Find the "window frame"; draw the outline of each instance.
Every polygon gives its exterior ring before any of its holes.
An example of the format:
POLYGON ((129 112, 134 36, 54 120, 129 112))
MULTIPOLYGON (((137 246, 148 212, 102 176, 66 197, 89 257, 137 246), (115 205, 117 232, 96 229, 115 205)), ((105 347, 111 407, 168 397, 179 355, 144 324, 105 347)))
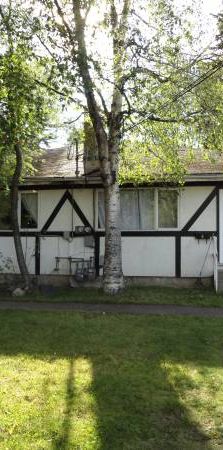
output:
MULTIPOLYGON (((121 231, 135 232, 140 231, 138 232, 149 231, 153 232, 156 231, 177 231, 179 230, 180 198, 180 191, 178 188, 170 187, 172 188, 162 187, 161 188, 155 187, 151 187, 145 188, 141 187, 137 189, 146 190, 154 190, 154 228, 147 229, 141 230, 142 229, 131 230, 121 229, 121 231), (160 190, 171 191, 173 190, 177 192, 177 227, 172 227, 168 228, 164 227, 159 227, 159 218, 158 193, 160 190)), ((98 204, 99 198, 98 193, 100 192, 104 192, 104 189, 97 189, 96 202, 95 212, 96 222, 96 230, 99 231, 104 231, 104 228, 99 228, 98 225, 98 204)), ((126 191, 133 191, 137 190, 134 188, 127 188, 126 191)))
POLYGON ((18 210, 19 224, 20 230, 25 231, 37 231, 39 228, 39 219, 40 203, 40 199, 39 192, 34 190, 27 190, 23 191, 20 191, 19 194, 18 210), (37 196, 37 227, 33 228, 22 227, 21 220, 22 219, 21 214, 21 209, 22 195, 25 194, 36 194, 37 196))

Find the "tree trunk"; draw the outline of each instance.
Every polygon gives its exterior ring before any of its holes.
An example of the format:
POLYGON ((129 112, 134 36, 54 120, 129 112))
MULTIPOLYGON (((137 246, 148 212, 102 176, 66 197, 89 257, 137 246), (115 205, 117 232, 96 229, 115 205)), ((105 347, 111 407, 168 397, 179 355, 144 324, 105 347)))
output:
MULTIPOLYGON (((88 56, 85 39, 85 20, 81 13, 82 4, 81 0, 73 0, 73 9, 75 25, 75 37, 77 42, 78 52, 74 49, 75 61, 79 68, 79 72, 83 82, 83 86, 87 102, 89 115, 93 126, 98 146, 101 177, 103 181, 105 193, 105 250, 104 281, 103 285, 104 291, 111 294, 115 294, 122 289, 124 284, 122 269, 120 219, 120 204, 119 187, 117 181, 122 118, 122 83, 123 67, 125 60, 126 53, 125 40, 127 19, 130 8, 131 0, 124 0, 123 7, 120 20, 119 21, 114 1, 111 1, 111 17, 113 44, 113 55, 114 85, 113 89, 111 110, 108 115, 107 107, 102 115, 95 96, 95 84, 92 79, 90 71, 90 60, 88 56)), ((54 0, 58 12, 69 35, 73 48, 73 40, 71 31, 69 26, 64 19, 63 13, 57 0, 54 0)))
POLYGON ((14 173, 12 178, 11 189, 11 216, 13 231, 14 242, 19 269, 23 280, 25 289, 31 289, 31 282, 30 277, 26 263, 23 251, 22 244, 19 227, 18 214, 18 187, 20 178, 22 171, 22 154, 19 143, 14 146, 16 158, 16 165, 14 173))
POLYGON ((122 270, 121 236, 120 227, 120 199, 119 186, 117 180, 112 184, 105 187, 105 242, 104 275, 103 286, 105 292, 113 295, 120 291, 124 286, 124 282, 122 270))

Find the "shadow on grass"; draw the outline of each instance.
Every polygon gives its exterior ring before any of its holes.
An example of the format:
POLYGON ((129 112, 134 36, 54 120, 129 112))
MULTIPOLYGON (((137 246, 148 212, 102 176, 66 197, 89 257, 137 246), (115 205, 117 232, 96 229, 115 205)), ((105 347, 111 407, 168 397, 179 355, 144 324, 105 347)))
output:
POLYGON ((65 408, 64 417, 62 422, 61 429, 59 436, 54 440, 52 448, 57 449, 65 450, 69 448, 70 440, 70 434, 72 426, 72 416, 75 398, 75 394, 74 373, 74 361, 72 358, 69 362, 69 369, 67 377, 66 387, 65 408))
POLYGON ((220 319, 215 320, 186 318, 145 317, 85 316, 71 314, 33 313, 2 313, 0 333, 1 354, 14 355, 25 354, 48 361, 55 353, 57 358, 67 358, 69 365, 66 377, 65 402, 64 412, 58 425, 58 433, 52 444, 52 450, 90 449, 95 450, 141 450, 145 449, 158 450, 210 450, 214 448, 208 435, 204 432, 198 419, 192 416, 190 406, 186 398, 188 392, 196 393, 200 386, 184 372, 179 369, 179 364, 189 365, 205 374, 206 368, 222 366, 222 356, 223 328, 220 319), (74 369, 76 358, 84 358, 92 366, 92 379, 87 391, 95 400, 93 406, 96 419, 95 430, 99 439, 93 444, 86 441, 81 447, 75 444, 71 431, 76 425, 73 420, 76 397, 76 373, 74 369))

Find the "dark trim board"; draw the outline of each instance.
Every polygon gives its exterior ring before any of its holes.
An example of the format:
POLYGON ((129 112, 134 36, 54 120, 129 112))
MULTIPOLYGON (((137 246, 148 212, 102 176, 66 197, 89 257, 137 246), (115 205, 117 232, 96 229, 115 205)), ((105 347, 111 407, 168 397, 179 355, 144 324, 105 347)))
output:
MULTIPOLYGON (((121 234, 124 237, 174 237, 178 236, 185 237, 194 237, 198 238, 198 235, 204 235, 202 239, 206 239, 205 235, 214 236, 217 236, 217 231, 209 230, 203 230, 201 231, 167 231, 163 232, 159 231, 122 231, 121 234)), ((27 231, 28 232, 22 232, 20 233, 22 237, 37 237, 35 236, 44 237, 63 237, 65 232, 61 231, 44 231, 43 233, 40 231, 35 231, 31 232, 27 231)), ((83 237, 87 235, 92 235, 92 233, 70 231, 70 237, 83 237)), ((0 231, 0 237, 13 237, 13 231, 0 231)), ((105 231, 95 231, 95 237, 105 237, 105 231)))
POLYGON ((103 187, 102 183, 91 183, 85 182, 81 183, 63 182, 57 182, 59 183, 51 184, 34 184, 20 185, 19 188, 20 191, 26 191, 37 190, 35 191, 42 190, 51 190, 72 189, 100 189, 103 187))
MULTIPOLYGON (((182 184, 164 182, 144 183, 137 185, 137 187, 141 188, 151 188, 155 187, 168 188, 173 188, 180 189, 186 187, 197 187, 201 186, 201 187, 205 186, 212 187, 216 187, 223 188, 223 180, 202 180, 198 181, 186 181, 182 184)), ((133 183, 127 183, 120 186, 122 188, 131 188, 131 189, 136 187, 133 183)))
MULTIPOLYGON (((212 236, 216 236, 218 232, 214 230, 190 231, 185 231, 177 230, 175 231, 121 231, 121 236, 126 237, 175 237, 179 236, 184 237, 196 237, 198 240, 201 235, 200 239, 207 239, 212 236)), ((100 237, 104 237, 105 235, 105 231, 100 230, 102 231, 95 231, 95 235, 100 237)))
MULTIPOLYGON (((18 187, 20 191, 36 190, 50 190, 73 189, 100 189, 104 187, 102 181, 98 180, 98 182, 93 182, 90 180, 82 178, 79 182, 65 181, 57 181, 46 183, 42 183, 22 184, 18 187)), ((150 183, 152 184, 144 183, 137 186, 140 188, 152 187, 182 188, 189 186, 209 186, 223 188, 223 180, 205 180, 201 181, 187 181, 182 185, 174 183, 166 183, 162 182, 158 183, 150 183)), ((132 183, 127 183, 119 187, 123 188, 135 188, 135 185, 132 183)))
MULTIPOLYGON (((20 236, 25 237, 36 237, 39 233, 40 232, 34 231, 20 231, 20 236)), ((13 237, 13 232, 11 231, 0 231, 0 237, 13 237)))
POLYGON ((40 236, 36 236, 35 241, 35 275, 40 275, 40 236))
POLYGON ((181 276, 181 236, 176 236, 175 239, 175 276, 178 278, 182 277, 181 276))
MULTIPOLYGON (((43 233, 39 232, 35 231, 37 232, 22 232, 19 234, 23 237, 34 237, 38 236, 43 237, 54 237, 59 236, 63 237, 64 236, 64 232, 62 231, 47 231, 43 233)), ((80 232, 69 231, 70 237, 76 238, 74 237, 83 237, 87 235, 92 235, 92 233, 80 232)), ((0 237, 13 237, 13 232, 11 231, 8 232, 0 231, 0 237)))
POLYGON ((95 264, 96 276, 99 276, 100 274, 100 238, 99 236, 95 236, 95 264))

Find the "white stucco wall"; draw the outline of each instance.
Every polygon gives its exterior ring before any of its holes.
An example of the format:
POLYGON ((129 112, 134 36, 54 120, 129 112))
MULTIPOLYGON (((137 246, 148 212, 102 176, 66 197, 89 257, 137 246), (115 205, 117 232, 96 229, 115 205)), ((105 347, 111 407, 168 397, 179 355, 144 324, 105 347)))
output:
MULTIPOLYGON (((12 237, 0 237, 0 272, 6 273, 10 272, 11 273, 17 273, 19 272, 16 255, 14 245, 14 241, 12 237), (8 263, 10 267, 8 268, 8 263)), ((31 237, 22 237, 22 244, 25 257, 28 268, 30 273, 33 274, 35 273, 35 238, 31 237)))
POLYGON ((171 237, 122 237, 123 273, 127 276, 175 276, 175 239, 171 237))
MULTIPOLYGON (((175 239, 171 237, 122 237, 122 250, 123 272, 125 276, 175 276, 175 239)), ((100 238, 100 256, 103 257, 104 253, 104 238, 100 238)))
MULTIPOLYGON (((175 237, 122 237, 123 271, 126 276, 175 276, 175 237)), ((83 238, 74 238, 70 243, 61 237, 41 237, 40 244, 41 257, 40 262, 41 274, 55 273, 55 256, 78 257, 87 259, 94 254, 94 248, 87 247, 83 238)), ((213 272, 213 245, 210 241, 198 240, 193 237, 183 237, 181 251, 182 277, 197 277, 202 269, 201 276, 211 276, 213 272), (202 267, 205 259, 206 259, 203 270, 202 267)), ((181 190, 179 197, 179 230, 183 227, 199 207, 213 189, 213 187, 186 187, 181 190)), ((39 217, 38 230, 42 228, 66 190, 59 190, 44 190, 38 192, 38 213, 39 217)), ((73 226, 83 225, 80 219, 72 209, 70 203, 66 201, 48 231, 72 231, 72 214, 73 214, 73 226)), ((91 225, 94 225, 93 194, 93 189, 74 189, 72 193, 77 203, 84 213, 91 225)), ((191 228, 190 231, 216 231, 216 202, 215 198, 191 228)), ((0 237, 0 250, 6 258, 10 257, 15 271, 18 271, 12 237, 0 237)), ((28 265, 31 273, 35 273, 35 238, 22 238, 22 239, 28 265)), ((61 262, 59 274, 68 273, 68 262, 61 262)), ((100 255, 104 255, 104 238, 100 238, 100 255)), ((222 229, 223 227, 223 211, 222 213, 222 229)), ((223 193, 221 199, 223 205, 223 193)))
POLYGON ((213 275, 214 269, 214 243, 213 239, 205 241, 206 240, 198 240, 193 237, 182 237, 181 258, 181 277, 208 277, 213 275))

